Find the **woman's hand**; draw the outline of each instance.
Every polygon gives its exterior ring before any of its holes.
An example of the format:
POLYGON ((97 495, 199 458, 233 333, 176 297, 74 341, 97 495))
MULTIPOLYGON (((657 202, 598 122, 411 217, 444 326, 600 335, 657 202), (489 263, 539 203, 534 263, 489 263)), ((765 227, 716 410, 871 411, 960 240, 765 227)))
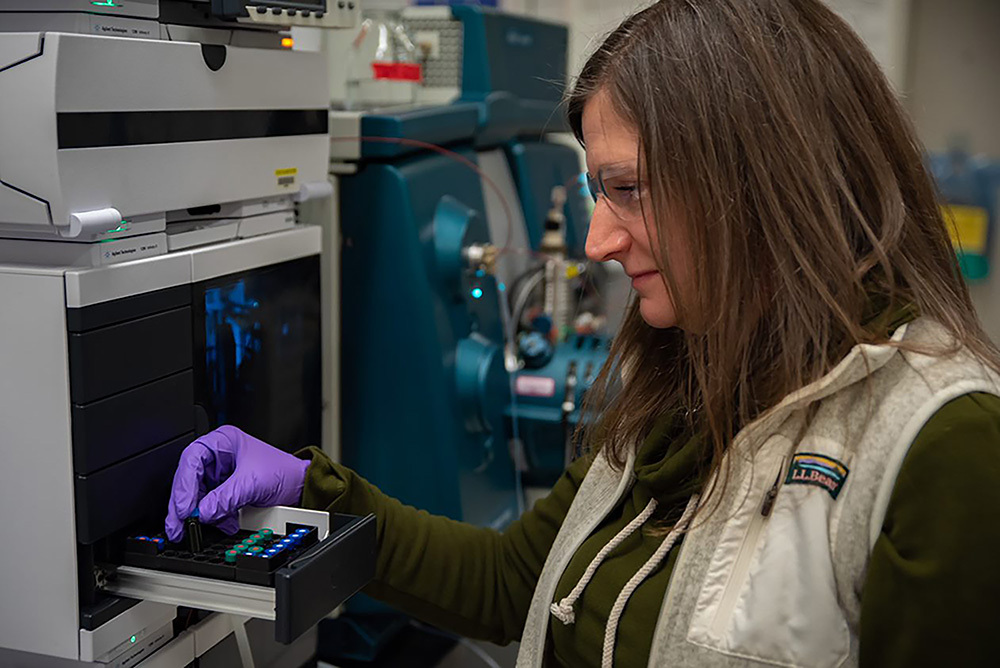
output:
POLYGON ((223 426, 192 442, 182 453, 173 481, 165 528, 168 539, 177 542, 184 534, 184 522, 197 508, 202 522, 215 525, 231 535, 239 529, 238 510, 247 505, 262 507, 297 504, 301 499, 306 470, 310 462, 277 449, 231 426, 223 426))

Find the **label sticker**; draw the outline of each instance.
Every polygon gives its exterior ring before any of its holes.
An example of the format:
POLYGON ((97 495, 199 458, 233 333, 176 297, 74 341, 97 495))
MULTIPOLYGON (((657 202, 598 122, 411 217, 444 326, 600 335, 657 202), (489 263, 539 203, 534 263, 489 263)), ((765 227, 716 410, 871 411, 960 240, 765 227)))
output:
POLYGON ((836 500, 847 479, 850 470, 841 462, 825 455, 811 453, 798 453, 793 458, 784 484, 800 484, 816 486, 824 489, 836 500))
POLYGON ((286 168, 282 169, 278 169, 274 172, 279 186, 290 186, 295 183, 297 172, 297 168, 286 168))
POLYGON ((555 395, 556 384, 555 379, 550 377, 521 375, 517 377, 515 383, 515 391, 520 396, 547 398, 555 395))

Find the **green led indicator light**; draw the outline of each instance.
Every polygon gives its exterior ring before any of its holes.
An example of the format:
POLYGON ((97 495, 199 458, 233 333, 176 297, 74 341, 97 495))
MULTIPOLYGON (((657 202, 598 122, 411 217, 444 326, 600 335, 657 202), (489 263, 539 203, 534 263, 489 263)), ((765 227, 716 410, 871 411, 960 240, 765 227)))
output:
POLYGON ((129 229, 129 224, 127 220, 123 220, 121 224, 118 227, 108 230, 104 233, 109 234, 126 231, 129 229))
MULTIPOLYGON (((135 635, 132 635, 130 639, 130 643, 135 643, 137 639, 135 635)), ((96 2, 95 4, 97 4, 96 2)))
POLYGON ((120 7, 121 5, 117 3, 112 0, 91 0, 91 4, 95 6, 106 7, 120 7))

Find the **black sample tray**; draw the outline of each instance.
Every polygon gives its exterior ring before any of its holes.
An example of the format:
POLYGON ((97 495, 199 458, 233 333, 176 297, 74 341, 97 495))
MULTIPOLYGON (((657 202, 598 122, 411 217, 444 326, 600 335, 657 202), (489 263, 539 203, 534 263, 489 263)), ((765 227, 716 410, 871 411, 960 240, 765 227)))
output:
POLYGON ((207 525, 200 525, 201 536, 200 545, 193 546, 190 541, 190 529, 180 543, 171 543, 161 534, 136 534, 125 539, 123 563, 127 565, 188 575, 273 587, 274 572, 300 556, 318 542, 317 529, 311 526, 289 523, 278 532, 271 528, 263 528, 258 531, 241 531, 231 537, 207 525))
POLYGON ((330 514, 330 535, 319 541, 315 527, 289 522, 275 535, 257 543, 263 549, 250 554, 244 549, 228 562, 224 559, 229 548, 260 532, 242 531, 234 536, 228 536, 211 527, 200 525, 200 544, 191 544, 186 540, 172 545, 160 534, 131 533, 120 546, 120 568, 110 578, 105 588, 110 594, 275 620, 275 641, 289 644, 367 584, 375 575, 376 551, 376 520, 374 515, 358 516, 330 514), (300 531, 298 544, 278 551, 288 556, 267 555, 268 547, 300 531))

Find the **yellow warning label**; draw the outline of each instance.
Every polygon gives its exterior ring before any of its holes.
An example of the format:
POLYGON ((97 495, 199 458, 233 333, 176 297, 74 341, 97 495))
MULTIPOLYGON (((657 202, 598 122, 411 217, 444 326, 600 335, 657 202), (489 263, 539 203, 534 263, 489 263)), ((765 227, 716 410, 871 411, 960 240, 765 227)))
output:
POLYGON ((985 254, 987 249, 988 214, 986 210, 980 207, 957 205, 944 205, 942 209, 953 245, 956 249, 966 253, 985 254))
POLYGON ((297 168, 286 168, 275 170, 275 175, 277 179, 277 184, 280 186, 293 186, 296 180, 297 168))

